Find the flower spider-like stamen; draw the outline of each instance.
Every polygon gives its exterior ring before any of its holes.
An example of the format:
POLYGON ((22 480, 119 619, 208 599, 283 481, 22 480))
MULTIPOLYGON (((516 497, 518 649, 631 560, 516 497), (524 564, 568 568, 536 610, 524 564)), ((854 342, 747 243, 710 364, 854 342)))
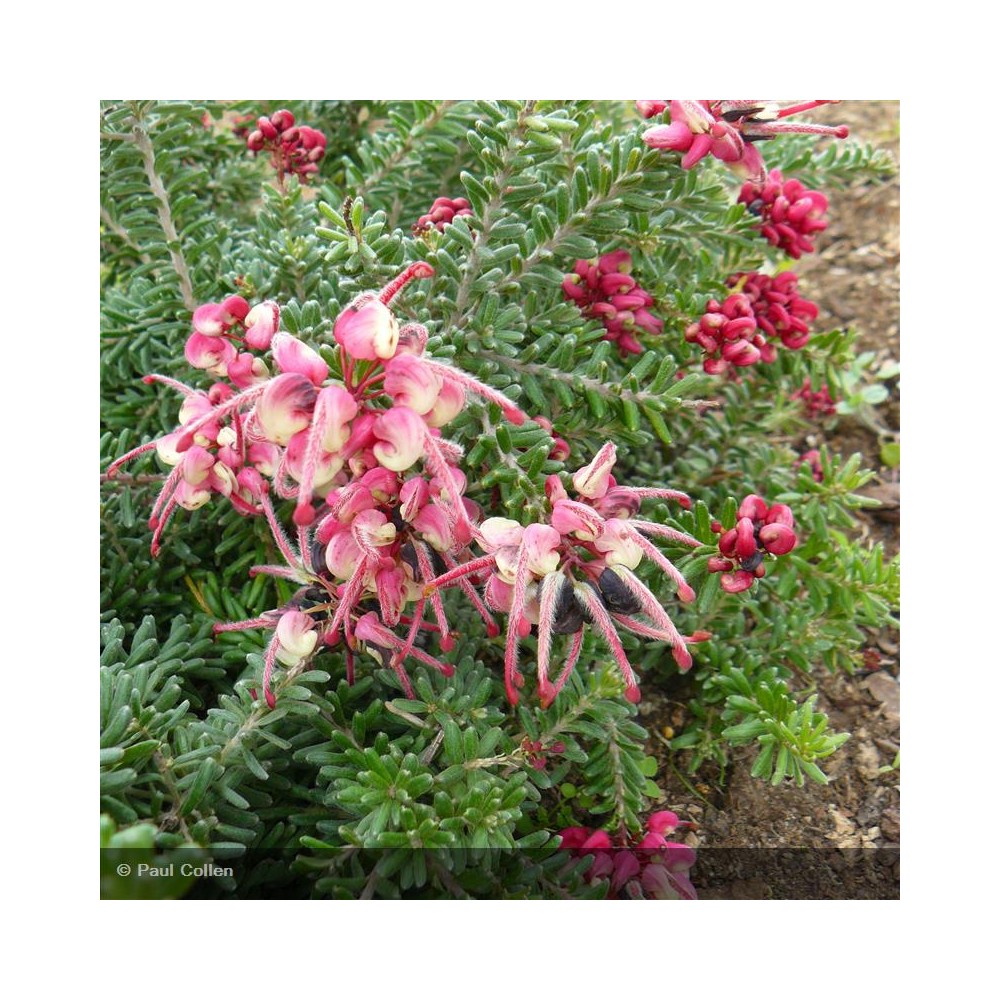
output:
POLYGON ((277 633, 275 633, 269 642, 265 651, 263 679, 263 688, 265 700, 270 709, 274 709, 276 703, 276 699, 271 689, 271 678, 273 674, 279 643, 277 633))
POLYGON ((261 503, 269 526, 276 543, 282 555, 290 565, 294 566, 300 563, 300 557, 293 549, 291 543, 277 519, 273 506, 270 501, 268 492, 265 488, 261 495, 261 503))
POLYGON ((251 578, 261 575, 284 579, 300 584, 308 583, 310 581, 302 576, 303 575, 293 568, 271 565, 255 565, 250 567, 248 574, 251 578))
POLYGON ((417 261, 410 265, 399 275, 383 288, 378 295, 378 300, 384 305, 388 306, 398 293, 413 280, 433 277, 435 273, 434 268, 425 261, 417 261))
POLYGON ((591 616, 593 623, 603 636, 615 659, 626 685, 625 698, 634 704, 639 702, 641 696, 635 676, 609 614, 597 592, 589 586, 575 586, 575 593, 591 616))
POLYGON ((562 689, 575 668, 580 656, 585 632, 581 629, 574 634, 565 665, 550 690, 550 695, 548 699, 542 698, 542 707, 547 709, 562 689))
POLYGON ((425 451, 424 462, 431 474, 448 485, 448 502, 443 506, 456 540, 463 545, 468 543, 477 533, 477 529, 472 525, 462 499, 462 491, 452 472, 451 467, 441 448, 439 440, 432 435, 429 428, 424 425, 425 451))
MULTIPOLYGON (((413 698, 414 692, 408 676, 402 665, 402 651, 406 649, 406 643, 380 622, 374 612, 369 612, 361 617, 356 624, 354 631, 355 637, 363 642, 384 650, 395 650, 398 654, 382 661, 394 670, 407 696, 413 698)), ((437 670, 447 677, 454 676, 454 667, 439 661, 415 647, 411 647, 405 655, 437 670)))
MULTIPOLYGON (((635 540, 643 552, 647 556, 677 585, 678 595, 681 601, 689 603, 695 599, 696 595, 679 570, 638 530, 630 522, 626 522, 626 529, 629 536, 635 540)), ((682 533, 676 532, 681 537, 673 540, 684 540, 686 544, 697 546, 702 544, 695 539, 682 533)))
MULTIPOLYGON (((458 577, 455 581, 464 594, 471 602, 487 627, 487 635, 492 639, 500 634, 500 628, 484 603, 468 580, 463 576, 458 577)), ((452 570, 458 568, 457 562, 446 552, 442 552, 441 555, 446 565, 452 570)))
POLYGON ((529 554, 526 546, 521 545, 518 552, 505 648, 504 669, 505 687, 508 699, 513 706, 519 702, 518 688, 523 686, 524 680, 517 666, 518 659, 519 633, 520 622, 527 600, 527 587, 531 577, 529 566, 529 554))
POLYGON ((537 675, 539 696, 543 707, 548 707, 557 692, 548 678, 548 669, 551 651, 553 626, 557 603, 562 586, 571 584, 562 572, 555 571, 545 575, 539 587, 539 601, 538 650, 537 675))
POLYGON ((429 368, 443 379, 449 381, 482 397, 488 402, 494 403, 500 407, 506 419, 517 426, 521 426, 529 417, 509 398, 462 371, 448 364, 424 356, 423 361, 429 368))
POLYGON ((495 568, 495 555, 488 554, 456 566, 445 573, 425 583, 423 589, 425 596, 429 596, 435 591, 450 585, 460 579, 489 568, 495 568))
POLYGON ((269 611, 257 618, 225 623, 215 623, 212 627, 213 634, 220 634, 226 632, 241 631, 261 628, 272 629, 276 626, 279 615, 277 611, 269 611))
POLYGON ((196 432, 211 423, 219 421, 223 417, 241 409, 247 404, 256 401, 268 387, 271 382, 262 382, 248 388, 224 401, 202 416, 190 421, 181 427, 175 447, 178 452, 186 451, 194 442, 194 436, 196 432))
MULTIPOLYGON (((612 572, 622 582, 629 593, 639 602, 642 612, 646 614, 662 633, 664 638, 671 643, 673 656, 683 672, 692 666, 692 659, 686 647, 685 640, 655 597, 635 574, 625 566, 617 566, 604 572, 612 572)), ((612 606, 613 616, 630 629, 632 620, 627 612, 615 612, 612 606)))
MULTIPOLYGON (((430 596, 431 604, 435 619, 440 630, 440 646, 446 652, 454 648, 455 641, 451 634, 440 592, 436 589, 430 596)), ((434 569, 428 548, 424 542, 414 541, 413 545, 421 577, 424 581, 428 581, 434 577, 434 569)))

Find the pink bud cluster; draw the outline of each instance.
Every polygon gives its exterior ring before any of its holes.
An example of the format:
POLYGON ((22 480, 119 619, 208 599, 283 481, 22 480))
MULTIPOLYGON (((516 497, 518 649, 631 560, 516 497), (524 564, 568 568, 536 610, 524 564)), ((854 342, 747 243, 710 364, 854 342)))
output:
POLYGON ((819 314, 816 304, 799 296, 797 290, 797 276, 791 272, 785 272, 773 277, 761 273, 737 274, 728 279, 727 284, 737 289, 722 302, 711 298, 701 319, 685 328, 685 340, 700 345, 705 355, 703 370, 710 374, 732 374, 732 369, 751 366, 759 362, 773 363, 777 356, 776 339, 789 349, 800 349, 809 339, 809 324, 819 314))
POLYGON ((681 600, 690 603, 696 595, 677 568, 654 546, 649 536, 682 545, 697 546, 700 542, 683 532, 636 516, 644 498, 673 499, 688 508, 691 500, 678 490, 619 486, 611 473, 616 460, 615 444, 607 442, 590 463, 571 477, 576 499, 571 498, 557 475, 549 476, 545 487, 550 509, 547 520, 525 526, 504 517, 490 517, 481 523, 476 542, 487 554, 433 580, 425 593, 462 581, 470 573, 488 572, 484 590, 486 605, 508 616, 505 656, 505 686, 509 702, 517 704, 524 678, 518 667, 518 644, 537 626, 537 687, 543 708, 551 704, 568 679, 581 653, 585 623, 591 623, 610 649, 625 683, 625 697, 634 703, 640 699, 638 683, 616 630, 619 626, 642 637, 670 643, 676 664, 685 672, 693 663, 686 643, 706 640, 706 632, 683 637, 653 594, 634 572, 646 557, 674 582, 681 600), (564 667, 554 683, 548 676, 554 635, 572 635, 564 667))
POLYGON ((594 856, 594 861, 584 877, 590 883, 606 879, 610 881, 608 898, 659 899, 695 899, 697 895, 688 875, 696 860, 696 852, 684 844, 668 841, 666 837, 684 825, 674 812, 664 810, 652 813, 647 820, 645 834, 624 846, 616 846, 608 832, 573 826, 560 831, 561 848, 572 852, 575 857, 594 856))
POLYGON ((764 563, 766 555, 783 556, 795 549, 798 540, 794 530, 794 518, 790 507, 780 503, 769 506, 759 495, 751 494, 746 496, 738 509, 736 526, 726 532, 718 522, 713 522, 713 530, 721 534, 718 545, 721 556, 709 557, 708 572, 722 574, 720 581, 722 589, 729 593, 738 593, 749 589, 757 579, 764 577, 766 572, 764 563))
POLYGON ((829 201, 821 192, 807 189, 803 183, 796 179, 784 180, 781 170, 773 169, 763 183, 746 182, 742 187, 738 201, 747 205, 749 211, 761 218, 760 233, 773 245, 798 260, 803 254, 816 251, 811 236, 826 229, 829 223, 825 216, 829 201))
POLYGON ((642 353, 643 349, 637 338, 640 333, 661 334, 664 322, 648 312, 654 301, 651 295, 639 286, 630 273, 633 265, 631 256, 626 250, 616 250, 591 261, 581 259, 577 261, 573 272, 565 277, 562 286, 566 298, 575 302, 585 315, 602 321, 607 331, 604 338, 617 344, 622 355, 642 353))
MULTIPOLYGON (((838 102, 818 100, 782 107, 767 102, 746 100, 706 101, 670 100, 670 123, 649 128, 643 134, 643 141, 652 148, 684 152, 680 166, 689 170, 710 154, 748 180, 763 184, 766 176, 764 162, 755 144, 788 133, 827 135, 843 138, 848 135, 847 127, 789 123, 784 119, 819 106, 838 102)), ((642 101, 637 103, 641 112, 646 118, 661 113, 666 101, 642 101)))
POLYGON ((445 225, 451 223, 456 216, 472 216, 470 201, 462 197, 454 199, 439 196, 432 204, 429 212, 421 216, 413 227, 414 234, 433 227, 443 232, 445 225))
POLYGON ((281 183, 285 174, 296 174, 303 183, 319 170, 318 164, 325 154, 326 138, 322 132, 305 125, 296 126, 294 116, 290 111, 284 109, 274 112, 270 117, 262 116, 257 120, 257 128, 247 136, 247 148, 254 153, 265 151, 270 152, 271 160, 281 183))
POLYGON ((809 417, 813 419, 832 415, 836 413, 836 402, 831 395, 828 387, 824 385, 816 390, 812 390, 811 381, 807 376, 800 388, 790 395, 790 400, 801 400, 809 417))
MULTIPOLYGON (((259 566, 251 571, 290 579, 301 586, 291 604, 245 622, 217 626, 217 631, 264 627, 275 631, 265 655, 264 696, 273 704, 270 679, 275 663, 299 665, 318 649, 344 640, 348 650, 348 673, 353 676, 353 652, 363 648, 396 672, 406 693, 413 694, 401 661, 411 657, 449 674, 452 670, 415 646, 420 630, 437 633, 442 650, 454 643, 439 595, 425 595, 422 588, 434 577, 473 557, 467 546, 478 533, 479 507, 464 498, 466 479, 458 466, 462 449, 443 438, 441 429, 463 410, 468 390, 497 405, 514 425, 527 419, 511 400, 454 367, 424 354, 428 331, 417 323, 400 326, 388 304, 408 282, 434 274, 429 265, 418 261, 379 293, 364 293, 341 312, 333 328, 340 351, 340 379, 333 379, 326 361, 304 342, 280 330, 278 305, 264 302, 253 309, 238 295, 197 308, 185 354, 195 367, 228 379, 203 392, 156 374, 145 379, 167 384, 184 395, 178 429, 121 457, 107 471, 112 477, 125 462, 155 449, 173 467, 154 506, 152 552, 157 555, 163 530, 177 506, 193 509, 220 492, 243 513, 265 516, 287 566, 259 566), (269 492, 293 501, 296 546, 277 520, 269 492), (248 352, 239 354, 236 344, 270 354, 270 363, 248 352), (392 630, 399 624, 408 628, 404 639, 392 630)), ((495 636, 500 630, 469 580, 459 584, 495 636)))

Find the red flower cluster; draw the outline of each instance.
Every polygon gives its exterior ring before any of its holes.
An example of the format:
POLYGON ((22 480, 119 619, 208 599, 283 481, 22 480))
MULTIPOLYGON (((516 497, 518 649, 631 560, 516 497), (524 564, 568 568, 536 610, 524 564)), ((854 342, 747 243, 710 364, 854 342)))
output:
POLYGON ((445 197, 439 197, 432 204, 428 213, 421 216, 413 227, 414 234, 434 227, 443 232, 445 225, 451 223, 456 216, 467 216, 472 215, 470 202, 463 197, 452 199, 445 197))
POLYGON ((660 335, 664 323, 648 311, 654 300, 651 295, 640 287, 630 273, 633 265, 631 256, 626 250, 618 250, 603 255, 595 261, 578 260, 572 273, 565 277, 562 286, 566 298, 575 302, 584 315, 602 320, 606 330, 605 339, 616 343, 623 356, 632 353, 642 353, 643 348, 636 338, 640 331, 660 335))
POLYGON ((713 530, 721 534, 719 541, 720 557, 709 557, 707 570, 711 573, 722 573, 721 582, 722 589, 730 593, 738 593, 750 588, 757 579, 765 576, 764 560, 767 553, 778 557, 794 550, 798 540, 794 530, 794 519, 791 509, 783 504, 768 505, 759 495, 751 494, 745 497, 738 510, 736 527, 724 532, 719 522, 713 522, 713 530))
POLYGON ((786 348, 796 350, 804 346, 809 339, 809 325, 818 316, 818 308, 815 303, 800 296, 797 290, 798 277, 794 272, 786 271, 774 276, 759 273, 735 274, 726 281, 728 285, 737 289, 749 299, 757 324, 769 338, 779 338, 786 348))
POLYGON ((813 419, 833 415, 836 411, 836 402, 830 394, 829 389, 825 384, 819 390, 812 390, 810 378, 806 378, 800 388, 790 395, 790 399, 794 400, 798 399, 802 401, 809 417, 813 419))
POLYGON ((665 836, 683 825, 675 813, 664 810, 652 813, 646 822, 646 835, 626 846, 615 846, 608 832, 580 827, 567 828, 561 831, 561 848, 571 851, 577 857, 592 855, 595 859, 585 876, 587 882, 592 883, 602 879, 610 879, 608 898, 659 899, 695 899, 697 895, 688 875, 696 860, 695 850, 683 844, 668 841, 665 836))
POLYGON ((828 199, 820 192, 806 189, 805 185, 797 179, 784 180, 780 170, 774 168, 763 183, 746 182, 742 187, 738 201, 747 205, 749 211, 761 218, 760 232, 770 243, 797 260, 804 253, 814 253, 815 247, 810 236, 827 228, 828 222, 824 214, 828 207, 828 199))
POLYGON ((295 173, 303 183, 319 170, 318 163, 325 155, 326 139, 323 133, 308 126, 296 126, 294 115, 285 109, 274 112, 270 117, 262 116, 257 120, 257 128, 247 136, 247 148, 253 152, 267 151, 271 153, 271 161, 278 175, 279 183, 283 183, 284 174, 295 173))
POLYGON ((734 367, 751 366, 761 360, 770 363, 776 359, 776 350, 759 329, 750 299, 745 294, 733 293, 721 303, 714 299, 708 300, 705 312, 698 322, 690 324, 685 331, 685 339, 691 343, 697 343, 704 350, 703 370, 709 374, 724 374, 734 367))
POLYGON ((734 274, 726 282, 736 290, 721 303, 714 299, 708 301, 704 315, 685 329, 685 339, 702 347, 706 356, 702 366, 708 374, 723 374, 735 367, 748 367, 760 361, 771 363, 777 358, 776 338, 788 349, 800 349, 809 339, 809 324, 819 314, 816 304, 799 296, 797 290, 797 276, 790 271, 773 277, 760 273, 734 274))

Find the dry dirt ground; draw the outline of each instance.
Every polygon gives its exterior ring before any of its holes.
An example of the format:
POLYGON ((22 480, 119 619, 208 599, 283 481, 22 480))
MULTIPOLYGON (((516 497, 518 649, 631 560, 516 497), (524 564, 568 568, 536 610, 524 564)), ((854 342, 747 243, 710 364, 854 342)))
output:
MULTIPOLYGON (((683 704, 651 700, 641 720, 651 734, 648 751, 657 757, 667 806, 698 825, 688 833, 688 843, 699 848, 709 870, 699 882, 697 866, 692 875, 702 897, 761 898, 778 895, 825 896, 831 882, 840 886, 829 894, 851 898, 885 894, 886 877, 898 876, 898 854, 891 850, 862 852, 830 857, 829 848, 897 848, 900 840, 899 769, 891 769, 899 747, 899 630, 887 629, 870 634, 865 652, 867 668, 852 676, 821 674, 817 679, 820 708, 830 716, 831 726, 853 736, 828 762, 829 786, 773 787, 748 775, 755 754, 750 748, 734 751, 725 784, 695 783, 685 775, 685 753, 671 753, 661 736, 664 726, 679 732, 685 723, 683 704), (798 887, 775 889, 781 872, 824 857, 798 879, 798 887), (715 848, 808 848, 793 858, 788 850, 716 852, 715 848)), ((817 240, 819 253, 797 266, 806 294, 821 306, 818 330, 853 326, 859 333, 858 350, 874 351, 879 359, 899 359, 899 179, 858 183, 849 190, 830 192, 830 226, 817 240)), ((873 427, 842 416, 808 441, 811 447, 824 442, 845 456, 860 450, 867 466, 879 475, 863 492, 882 501, 883 507, 861 515, 860 537, 883 542, 889 555, 899 551, 899 470, 881 466, 880 447, 899 427, 899 382, 891 381, 891 398, 877 408, 873 427)), ((897 102, 847 102, 811 114, 812 120, 849 125, 853 139, 887 149, 899 164, 899 106, 897 102)))

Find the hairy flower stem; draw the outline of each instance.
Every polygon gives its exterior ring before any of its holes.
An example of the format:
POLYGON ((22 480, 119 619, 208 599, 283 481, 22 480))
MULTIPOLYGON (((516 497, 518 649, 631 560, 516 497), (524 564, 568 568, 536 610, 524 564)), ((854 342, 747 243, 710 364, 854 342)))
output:
POLYGON ((145 173, 152 192, 158 203, 157 212, 159 222, 165 236, 172 265, 180 283, 181 296, 186 308, 193 314, 198 304, 194 294, 190 273, 181 251, 181 242, 172 217, 168 195, 155 165, 155 152, 149 134, 140 120, 136 118, 133 128, 134 142, 142 157, 145 173))

